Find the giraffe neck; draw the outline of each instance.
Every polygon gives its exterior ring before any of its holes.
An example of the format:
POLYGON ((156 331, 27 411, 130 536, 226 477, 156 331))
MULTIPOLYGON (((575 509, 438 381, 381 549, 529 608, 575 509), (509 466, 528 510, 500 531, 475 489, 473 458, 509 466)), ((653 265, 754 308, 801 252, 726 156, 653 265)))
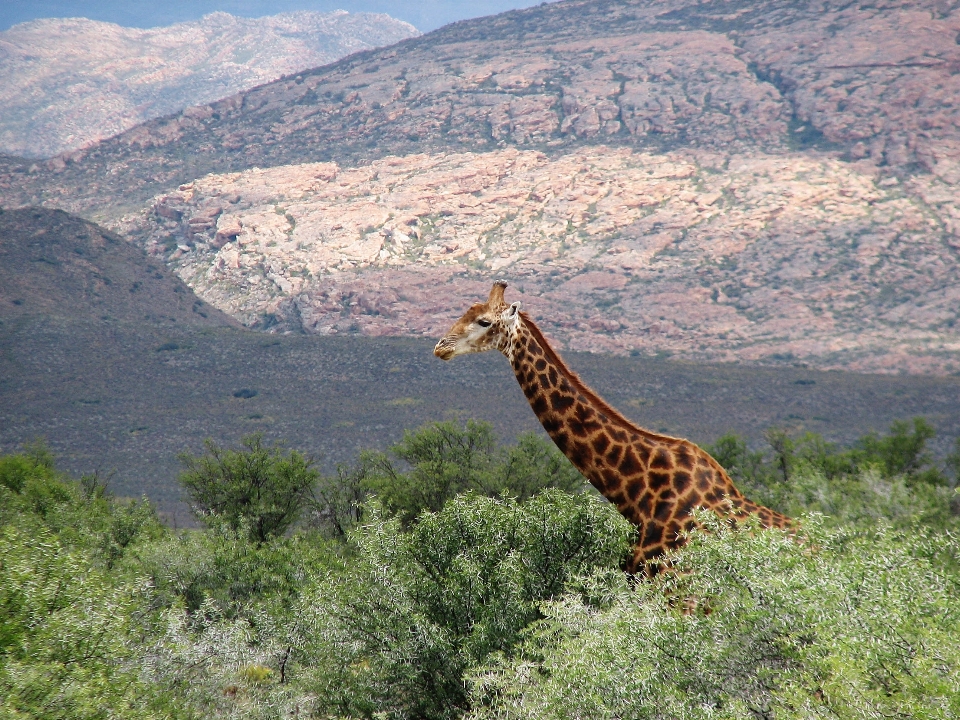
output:
POLYGON ((633 436, 641 435, 652 439, 664 437, 637 427, 586 386, 550 346, 541 332, 524 312, 500 350, 509 360, 519 383, 534 412, 549 436, 580 472, 607 498, 618 504, 623 500, 622 489, 597 463, 598 456, 614 438, 622 442, 633 436))

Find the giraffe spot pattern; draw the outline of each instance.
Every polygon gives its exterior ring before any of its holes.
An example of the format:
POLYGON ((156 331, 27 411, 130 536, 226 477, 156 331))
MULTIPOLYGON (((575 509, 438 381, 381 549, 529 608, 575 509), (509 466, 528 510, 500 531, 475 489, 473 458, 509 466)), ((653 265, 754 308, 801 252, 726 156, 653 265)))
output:
POLYGON ((623 457, 619 465, 619 470, 623 475, 628 477, 636 474, 642 470, 642 467, 631 448, 627 447, 624 452, 623 457))
POLYGON ((696 472, 696 477, 697 489, 703 492, 707 491, 710 487, 712 483, 714 474, 711 470, 705 469, 701 469, 696 472))
POLYGON ((657 491, 667 486, 671 482, 671 477, 669 473, 661 472, 654 472, 652 471, 648 473, 648 481, 651 489, 657 491))
POLYGON ((610 441, 606 435, 600 434, 593 439, 592 442, 594 451, 599 455, 603 455, 610 445, 610 441))
POLYGON ((694 459, 688 448, 681 446, 675 454, 675 461, 677 466, 686 470, 692 470, 694 466, 694 459))
POLYGON ((646 490, 636 503, 636 506, 640 514, 645 517, 649 517, 651 514, 652 506, 654 495, 650 492, 646 490))
POLYGON ((650 468, 663 469, 672 469, 673 465, 671 457, 663 447, 659 447, 654 453, 650 463, 650 468))
POLYGON ((654 518, 659 521, 664 522, 671 518, 673 514, 674 503, 668 500, 661 500, 656 503, 653 514, 654 518))
POLYGON ((645 547, 661 544, 663 532, 662 526, 654 522, 650 521, 647 522, 642 541, 642 545, 645 547))
POLYGON ((578 469, 582 467, 587 466, 592 459, 593 454, 589 447, 583 443, 573 442, 570 447, 568 457, 571 461, 578 469))
POLYGON ((559 391, 553 391, 550 396, 550 399, 552 408, 555 412, 562 413, 569 409, 575 402, 572 397, 559 391))
POLYGON ((637 443, 633 446, 639 461, 642 465, 648 465, 651 452, 651 448, 645 443, 637 443))
POLYGON ((608 462, 612 465, 618 465, 620 461, 620 458, 624 450, 623 446, 618 444, 614 444, 608 452, 607 457, 608 462))

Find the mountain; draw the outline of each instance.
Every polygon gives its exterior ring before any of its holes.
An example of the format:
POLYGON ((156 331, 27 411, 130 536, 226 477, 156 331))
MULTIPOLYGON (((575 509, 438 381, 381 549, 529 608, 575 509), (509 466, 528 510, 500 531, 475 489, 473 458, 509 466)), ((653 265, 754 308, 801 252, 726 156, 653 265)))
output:
POLYGON ((35 203, 71 209, 123 233, 173 268, 201 297, 253 327, 281 332, 436 335, 497 276, 504 276, 564 348, 712 361, 787 364, 868 372, 949 374, 960 372, 960 79, 960 9, 931 0, 854 5, 792 1, 569 0, 456 24, 395 46, 370 51, 141 126, 82 151, 35 165, 10 162, 0 179, 3 204, 35 203))
POLYGON ((45 158, 81 148, 154 118, 175 113, 188 106, 204 104, 300 70, 323 65, 354 52, 393 43, 418 34, 414 26, 381 14, 336 12, 326 13, 299 11, 255 19, 238 18, 223 12, 214 12, 197 21, 146 29, 131 28, 80 18, 41 19, 20 24, 0 33, 0 73, 4 78, 0 93, 4 111, 0 119, 0 153, 45 158))
POLYGON ((38 208, 26 208, 12 211, 0 211, 0 321, 7 327, 39 316, 61 318, 70 321, 101 321, 109 323, 129 323, 163 329, 186 326, 202 328, 237 327, 236 322, 198 298, 178 277, 167 271, 163 264, 147 257, 142 250, 114 234, 82 219, 63 212, 38 208))

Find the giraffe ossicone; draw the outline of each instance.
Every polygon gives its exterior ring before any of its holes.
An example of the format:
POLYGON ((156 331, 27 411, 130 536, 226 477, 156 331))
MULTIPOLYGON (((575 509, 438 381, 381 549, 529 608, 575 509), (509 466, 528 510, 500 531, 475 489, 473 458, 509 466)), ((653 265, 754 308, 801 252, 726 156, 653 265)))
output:
POLYGON ((570 370, 517 301, 509 305, 504 298, 505 281, 496 281, 486 302, 473 304, 437 344, 433 354, 447 361, 460 355, 497 349, 508 358, 529 404, 552 440, 589 482, 618 508, 619 512, 638 527, 638 539, 628 571, 657 571, 652 561, 684 543, 683 532, 696 526, 691 510, 700 506, 728 518, 743 519, 754 513, 764 527, 789 528, 792 519, 746 499, 716 460, 693 442, 644 430, 614 409, 570 370))

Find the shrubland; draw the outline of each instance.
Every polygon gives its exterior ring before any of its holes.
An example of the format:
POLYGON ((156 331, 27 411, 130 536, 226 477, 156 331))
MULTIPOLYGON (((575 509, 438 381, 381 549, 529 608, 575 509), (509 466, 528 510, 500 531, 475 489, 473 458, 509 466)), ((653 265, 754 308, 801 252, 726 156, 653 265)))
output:
POLYGON ((250 436, 233 450, 209 443, 203 456, 182 456, 181 483, 201 526, 183 531, 164 527, 147 501, 113 497, 97 475, 74 480, 57 473, 50 453, 36 443, 0 461, 0 718, 279 717, 402 718, 794 718, 957 717, 960 713, 960 504, 957 500, 960 446, 938 462, 927 450, 933 427, 917 418, 842 449, 816 436, 769 431, 766 451, 727 435, 709 447, 749 496, 800 519, 794 533, 728 526, 708 514, 665 572, 652 580, 629 579, 619 570, 634 531, 577 473, 547 440, 532 434, 502 446, 486 423, 435 423, 410 432, 387 453, 367 452, 328 475, 299 452, 250 436))

